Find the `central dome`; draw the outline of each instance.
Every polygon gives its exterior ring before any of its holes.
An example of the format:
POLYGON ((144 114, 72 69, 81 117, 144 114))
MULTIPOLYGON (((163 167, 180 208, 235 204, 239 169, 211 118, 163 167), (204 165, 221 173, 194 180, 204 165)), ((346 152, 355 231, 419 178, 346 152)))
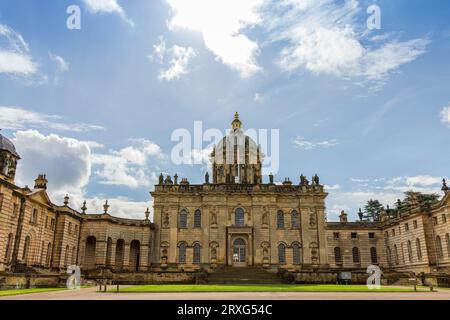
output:
POLYGON ((235 182, 256 184, 261 180, 261 165, 263 158, 259 145, 250 137, 244 134, 242 127, 242 123, 239 119, 237 111, 231 124, 232 128, 231 132, 220 140, 220 141, 214 148, 211 154, 211 161, 213 164, 213 178, 216 183, 235 183, 235 182))

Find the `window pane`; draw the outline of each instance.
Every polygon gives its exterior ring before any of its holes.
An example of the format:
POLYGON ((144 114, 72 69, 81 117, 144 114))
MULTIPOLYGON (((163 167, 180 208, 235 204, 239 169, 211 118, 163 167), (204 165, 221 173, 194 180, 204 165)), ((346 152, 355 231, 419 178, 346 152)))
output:
POLYGON ((238 226, 244 226, 244 212, 242 208, 237 208, 235 211, 235 225, 238 226))
POLYGON ((187 228, 187 212, 184 210, 182 210, 180 214, 179 221, 179 227, 182 228, 187 228))
POLYGON ((284 215, 282 211, 279 211, 277 214, 277 228, 280 229, 284 229, 284 215))
POLYGON ((335 247, 334 251, 335 257, 335 263, 337 264, 341 264, 342 262, 342 260, 341 251, 339 247, 335 247))
POLYGON ((284 244, 280 244, 278 247, 278 251, 279 261, 280 264, 285 264, 286 261, 285 256, 285 246, 284 244))
POLYGON ((295 244, 292 246, 293 250, 293 263, 296 264, 300 264, 300 246, 297 244, 295 244))
POLYGON ((179 262, 181 263, 185 263, 186 261, 186 245, 185 243, 181 243, 179 246, 179 262))
POLYGON ((194 252, 193 263, 195 264, 199 264, 201 260, 201 250, 200 243, 199 245, 198 243, 194 245, 194 252))
POLYGON ((196 210, 194 216, 194 228, 201 228, 201 212, 200 210, 196 210))

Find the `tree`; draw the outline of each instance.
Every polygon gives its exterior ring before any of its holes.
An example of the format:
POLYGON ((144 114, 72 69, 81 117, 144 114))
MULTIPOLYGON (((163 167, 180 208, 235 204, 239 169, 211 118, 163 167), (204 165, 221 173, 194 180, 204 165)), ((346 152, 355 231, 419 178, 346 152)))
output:
POLYGON ((402 202, 402 209, 404 210, 408 210, 415 205, 420 205, 418 206, 422 209, 429 207, 439 201, 440 196, 439 195, 435 193, 431 194, 425 194, 420 192, 408 191, 406 192, 405 193, 405 198, 402 202))
POLYGON ((364 220, 368 221, 372 221, 377 222, 375 221, 380 221, 380 215, 383 208, 383 205, 377 200, 370 199, 367 203, 364 208, 364 220))

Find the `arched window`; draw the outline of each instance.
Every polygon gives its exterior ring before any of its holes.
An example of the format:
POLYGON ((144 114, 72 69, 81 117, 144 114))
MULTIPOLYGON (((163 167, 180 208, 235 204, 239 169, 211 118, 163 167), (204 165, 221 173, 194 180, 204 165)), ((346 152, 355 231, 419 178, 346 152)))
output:
POLYGON ((278 247, 278 254, 279 264, 284 264, 286 263, 285 246, 284 244, 279 244, 278 247))
POLYGON ((448 234, 446 234, 447 251, 447 252, 449 259, 450 257, 450 235, 448 234))
POLYGON ((358 264, 360 264, 360 255, 359 248, 357 247, 353 247, 352 252, 353 259, 353 263, 358 264))
POLYGON ((182 229, 186 229, 187 227, 187 214, 186 210, 182 209, 179 215, 179 228, 182 229))
POLYGON ((411 242, 409 239, 407 242, 408 258, 410 263, 413 262, 413 258, 412 247, 411 242))
POLYGON ((394 258, 395 264, 397 264, 398 266, 399 262, 399 257, 397 245, 395 243, 394 248, 394 258))
POLYGON ((22 258, 23 262, 23 263, 27 264, 28 256, 30 248, 30 236, 26 236, 24 246, 22 258))
POLYGON ((284 229, 285 225, 284 224, 284 215, 282 211, 280 211, 282 210, 278 211, 277 216, 277 229, 284 229))
POLYGON ((186 263, 186 243, 183 242, 179 244, 179 256, 178 254, 179 259, 179 263, 186 263))
POLYGON ((115 262, 115 268, 117 271, 121 271, 123 268, 124 262, 125 242, 123 239, 118 239, 116 242, 115 262))
POLYGON ((136 240, 132 240, 130 244, 130 253, 129 262, 130 270, 135 271, 139 271, 140 265, 140 241, 136 240))
POLYGON ((436 239, 436 243, 437 257, 440 259, 444 258, 443 257, 443 251, 442 244, 440 236, 437 236, 436 239))
POLYGON ((37 224, 38 218, 38 211, 37 209, 33 209, 32 217, 31 222, 33 224, 37 224))
POLYGON ((301 264, 301 260, 300 245, 298 243, 294 243, 292 246, 293 252, 293 263, 294 265, 298 265, 301 264))
POLYGON ((201 211, 198 209, 197 209, 194 214, 194 228, 201 228, 201 211))
POLYGON ((378 262, 377 250, 376 247, 371 247, 370 249, 371 263, 373 264, 377 264, 378 262))
POLYGON ((235 211, 235 225, 238 226, 244 226, 244 210, 241 208, 237 208, 235 211))
POLYGON ((335 247, 334 249, 335 263, 338 265, 342 264, 342 258, 341 251, 340 247, 335 247))
POLYGON ((193 263, 196 264, 200 264, 201 260, 201 247, 199 243, 195 243, 193 247, 193 263))
POLYGON ((419 261, 422 261, 422 253, 420 240, 418 237, 416 240, 416 246, 417 256, 419 261))
POLYGON ((294 229, 298 229, 300 225, 299 220, 299 216, 298 212, 294 210, 291 214, 291 228, 294 229))
POLYGON ((96 238, 93 236, 89 236, 86 240, 85 256, 84 265, 85 263, 85 268, 90 269, 91 269, 95 268, 96 252, 96 238))
POLYGON ((107 267, 111 265, 112 255, 112 239, 113 238, 109 237, 107 239, 106 257, 105 261, 107 267))

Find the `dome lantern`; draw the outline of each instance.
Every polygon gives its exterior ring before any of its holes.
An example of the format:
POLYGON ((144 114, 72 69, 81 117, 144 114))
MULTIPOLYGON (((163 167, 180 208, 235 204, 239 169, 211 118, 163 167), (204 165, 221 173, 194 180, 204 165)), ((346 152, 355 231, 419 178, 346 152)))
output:
POLYGON ((235 112, 234 119, 231 124, 232 124, 232 129, 236 131, 237 130, 242 128, 242 123, 239 119, 239 115, 238 112, 235 112))

